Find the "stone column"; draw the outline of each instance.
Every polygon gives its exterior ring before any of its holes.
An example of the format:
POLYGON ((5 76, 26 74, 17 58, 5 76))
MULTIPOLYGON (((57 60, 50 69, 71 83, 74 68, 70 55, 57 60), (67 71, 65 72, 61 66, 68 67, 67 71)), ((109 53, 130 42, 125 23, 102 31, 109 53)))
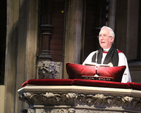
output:
MULTIPOLYGON (((17 47, 17 41, 18 35, 17 37, 18 31, 18 26, 19 10, 19 0, 7 0, 7 25, 6 42, 6 46, 5 63, 5 84, 4 82, 5 88, 5 112, 3 113, 15 113, 14 111, 15 99, 15 95, 17 92, 16 88, 15 90, 16 80, 16 63, 17 47)), ((20 86, 21 88, 21 85, 20 86)))
POLYGON ((67 1, 66 14, 66 21, 65 32, 66 30, 65 35, 65 44, 64 42, 65 47, 63 48, 65 48, 64 53, 64 77, 62 78, 68 78, 68 75, 66 73, 66 64, 67 62, 76 63, 80 63, 81 50, 81 46, 82 30, 82 23, 83 7, 83 0, 69 0, 67 1))
POLYGON ((40 13, 41 13, 40 18, 40 22, 41 20, 40 24, 41 24, 39 28, 40 28, 40 42, 39 55, 40 53, 39 57, 39 60, 46 60, 51 61, 52 59, 50 52, 50 43, 53 27, 53 25, 51 25, 51 10, 52 4, 51 0, 43 0, 43 2, 42 0, 43 4, 47 7, 41 6, 40 13))
POLYGON ((109 0, 109 4, 108 11, 109 11, 108 16, 108 20, 107 25, 113 29, 114 31, 115 27, 115 17, 116 13, 115 15, 116 11, 116 0, 109 0))
POLYGON ((53 27, 53 25, 48 24, 45 24, 41 25, 41 37, 42 35, 41 44, 41 54, 39 56, 39 60, 47 60, 51 61, 52 59, 51 55, 49 49, 50 51, 50 42, 51 38, 50 40, 51 37, 50 37, 53 27))
POLYGON ((50 42, 50 38, 52 37, 50 37, 52 30, 53 26, 49 24, 45 24, 41 26, 42 34, 41 33, 42 37, 42 49, 41 47, 42 51, 41 54, 39 56, 37 64, 37 78, 40 79, 55 79, 62 78, 62 62, 56 62, 52 61, 52 60, 49 50, 50 42))
MULTIPOLYGON (((16 81, 16 90, 19 89, 24 81, 31 79, 35 79, 36 77, 36 63, 37 51, 37 47, 38 29, 38 0, 28 0, 30 1, 24 0, 20 0, 19 15, 19 30, 17 46, 17 64, 16 81)), ((21 109, 26 108, 26 105, 23 105, 23 103, 20 103, 18 97, 17 93, 15 93, 15 113, 19 113, 21 109)))
POLYGON ((29 79, 36 78, 36 64, 37 40, 37 36, 38 30, 37 32, 38 22, 38 0, 11 0, 7 0, 7 28, 6 47, 6 52, 5 71, 5 113, 20 113, 22 108, 24 108, 24 104, 20 102, 18 98, 17 91, 21 86, 23 82, 29 79))
POLYGON ((53 30, 53 25, 51 25, 52 16, 52 12, 51 8, 53 3, 51 0, 43 0, 43 2, 46 7, 42 7, 41 10, 42 13, 40 17, 41 21, 40 30, 40 49, 39 47, 40 51, 39 54, 40 54, 38 58, 37 65, 37 78, 40 79, 55 79, 62 78, 62 62, 55 62, 51 60, 53 60, 50 53, 50 43, 51 37, 53 30))

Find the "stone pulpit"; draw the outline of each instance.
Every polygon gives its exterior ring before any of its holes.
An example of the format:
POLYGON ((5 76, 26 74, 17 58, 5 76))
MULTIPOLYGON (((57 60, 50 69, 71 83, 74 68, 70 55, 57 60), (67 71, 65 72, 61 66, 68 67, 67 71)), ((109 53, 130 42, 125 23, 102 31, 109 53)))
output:
POLYGON ((128 83, 123 83, 111 81, 94 80, 76 79, 31 79, 27 81, 25 81, 22 85, 22 89, 21 87, 18 91, 20 100, 28 104, 27 113, 140 113, 141 111, 141 84, 137 83, 130 82, 128 83))

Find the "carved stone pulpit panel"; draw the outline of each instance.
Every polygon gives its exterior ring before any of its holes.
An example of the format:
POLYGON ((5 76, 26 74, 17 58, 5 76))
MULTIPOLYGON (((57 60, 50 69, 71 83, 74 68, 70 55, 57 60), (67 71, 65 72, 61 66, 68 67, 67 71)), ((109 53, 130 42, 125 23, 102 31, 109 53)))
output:
POLYGON ((37 68, 38 75, 38 79, 57 79, 62 78, 62 62, 47 61, 38 61, 37 68))
POLYGON ((22 88, 18 91, 20 95, 19 98, 22 101, 28 103, 29 107, 28 109, 28 113, 140 113, 141 109, 141 91, 133 90, 132 89, 108 88, 89 87, 87 86, 70 86, 66 85, 68 86, 26 86, 22 88))

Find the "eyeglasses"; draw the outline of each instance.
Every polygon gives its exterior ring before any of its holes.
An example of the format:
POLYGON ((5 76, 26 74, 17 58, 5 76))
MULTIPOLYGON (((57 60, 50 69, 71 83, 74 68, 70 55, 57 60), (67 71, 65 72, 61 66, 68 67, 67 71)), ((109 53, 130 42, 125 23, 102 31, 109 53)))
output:
POLYGON ((100 35, 96 37, 99 39, 101 39, 103 36, 104 39, 108 37, 113 37, 111 36, 104 35, 100 35))

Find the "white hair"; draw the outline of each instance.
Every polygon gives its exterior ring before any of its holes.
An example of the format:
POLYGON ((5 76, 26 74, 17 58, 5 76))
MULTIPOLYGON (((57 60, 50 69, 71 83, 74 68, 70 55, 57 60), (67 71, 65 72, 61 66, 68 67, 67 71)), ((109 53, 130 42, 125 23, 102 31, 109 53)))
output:
POLYGON ((114 37, 115 39, 115 34, 113 30, 112 29, 112 28, 105 26, 104 25, 101 29, 101 30, 106 28, 107 29, 111 30, 110 31, 110 36, 114 37))

